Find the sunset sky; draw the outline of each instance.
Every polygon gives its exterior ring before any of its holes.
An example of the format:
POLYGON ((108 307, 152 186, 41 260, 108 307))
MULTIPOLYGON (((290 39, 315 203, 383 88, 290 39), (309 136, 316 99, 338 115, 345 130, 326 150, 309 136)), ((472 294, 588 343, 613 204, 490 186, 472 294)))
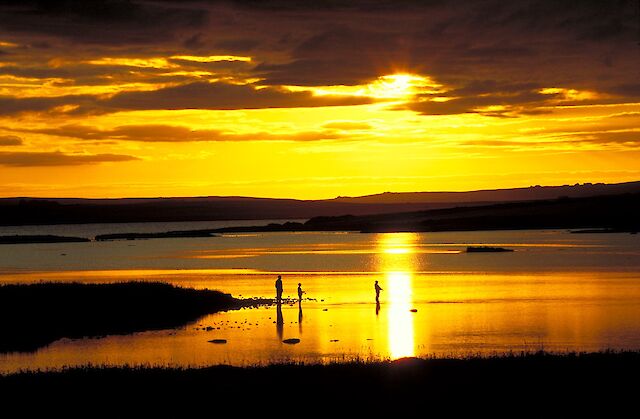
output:
POLYGON ((47 1, 0 1, 0 196, 83 197, 132 197, 218 195, 307 198, 363 195, 388 191, 437 191, 640 180, 640 11, 637 1, 419 1, 415 0, 357 1, 47 1))

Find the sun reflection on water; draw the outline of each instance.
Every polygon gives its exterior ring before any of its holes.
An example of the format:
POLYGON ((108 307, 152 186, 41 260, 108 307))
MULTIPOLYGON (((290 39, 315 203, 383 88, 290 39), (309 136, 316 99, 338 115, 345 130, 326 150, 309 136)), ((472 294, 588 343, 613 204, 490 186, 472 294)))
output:
POLYGON ((377 241, 379 248, 378 270, 384 273, 382 284, 385 294, 382 301, 387 305, 388 323, 388 330, 387 334, 389 355, 392 359, 415 356, 414 318, 411 312, 413 293, 413 273, 417 268, 417 255, 414 249, 418 236, 414 233, 388 233, 378 235, 377 241))

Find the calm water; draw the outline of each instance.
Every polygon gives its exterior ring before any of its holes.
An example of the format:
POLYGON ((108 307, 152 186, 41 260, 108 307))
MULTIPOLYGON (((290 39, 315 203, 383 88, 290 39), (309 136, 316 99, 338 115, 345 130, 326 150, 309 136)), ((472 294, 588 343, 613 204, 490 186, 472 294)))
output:
MULTIPOLYGON (((295 296, 297 283, 302 282, 308 300, 281 308, 285 326, 276 326, 277 307, 241 310, 210 315, 182 328, 97 339, 61 340, 34 353, 0 354, 0 371, 88 364, 208 365, 221 363, 241 365, 300 360, 314 362, 359 358, 370 359, 436 355, 462 356, 472 354, 545 349, 550 351, 617 349, 640 349, 640 235, 618 234, 577 235, 560 231, 527 231, 363 234, 353 233, 286 233, 230 234, 215 238, 173 239, 33 245, 6 245, 0 247, 0 282, 68 281, 101 282, 132 280, 160 280, 190 287, 219 289, 241 297, 273 297, 275 275, 282 272, 286 295, 295 296), (467 245, 503 246, 516 250, 512 253, 468 254, 463 251, 467 245), (380 307, 376 307, 373 282, 379 280, 382 290, 380 307), (300 338, 300 344, 288 345, 281 342, 288 338, 300 338), (227 344, 208 344, 209 339, 227 339, 227 344)), ((94 231, 143 231, 120 225, 102 225, 94 231)), ((160 231, 192 228, 193 223, 164 223, 160 231)))

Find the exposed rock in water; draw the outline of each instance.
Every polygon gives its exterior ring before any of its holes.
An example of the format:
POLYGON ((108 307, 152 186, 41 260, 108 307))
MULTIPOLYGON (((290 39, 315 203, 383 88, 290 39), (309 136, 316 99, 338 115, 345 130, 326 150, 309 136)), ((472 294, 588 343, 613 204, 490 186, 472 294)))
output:
POLYGON ((289 338, 291 339, 286 339, 282 341, 283 343, 288 344, 296 344, 300 343, 300 339, 294 338, 289 338))
POLYGON ((208 341, 209 343, 220 344, 226 344, 227 342, 227 340, 225 339, 213 339, 208 341))

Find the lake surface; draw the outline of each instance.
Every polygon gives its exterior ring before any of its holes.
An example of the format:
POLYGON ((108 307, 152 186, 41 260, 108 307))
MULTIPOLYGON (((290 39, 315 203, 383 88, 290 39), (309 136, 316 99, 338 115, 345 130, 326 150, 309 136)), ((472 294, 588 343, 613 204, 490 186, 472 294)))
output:
MULTIPOLYGON (((360 359, 394 359, 407 356, 460 356, 527 351, 591 351, 607 349, 640 349, 640 234, 572 234, 563 230, 531 230, 527 231, 361 234, 357 233, 283 233, 227 234, 220 237, 52 244, 0 245, 0 284, 45 281, 109 282, 132 280, 164 281, 188 287, 218 289, 238 297, 273 297, 276 274, 283 274, 284 296, 295 297, 299 281, 306 293, 301 303, 284 304, 279 314, 276 306, 211 314, 181 328, 94 339, 63 339, 33 353, 0 354, 0 372, 39 368, 43 369, 86 364, 130 364, 196 366, 218 364, 249 365, 291 361, 320 362, 360 359), (512 253, 465 253, 467 245, 501 246, 516 250, 512 253), (379 306, 375 304, 374 280, 383 288, 379 306), (289 345, 281 341, 291 338, 301 339, 299 344, 289 345), (227 339, 227 344, 209 344, 211 339, 227 339), (280 315, 285 323, 280 326, 275 321, 280 315)), ((159 223, 163 225, 117 225, 71 226, 68 234, 84 236, 114 232, 162 231, 199 228, 198 223, 159 223)), ((1 234, 44 234, 61 226, 41 227, 11 227, 13 232, 1 234)))

